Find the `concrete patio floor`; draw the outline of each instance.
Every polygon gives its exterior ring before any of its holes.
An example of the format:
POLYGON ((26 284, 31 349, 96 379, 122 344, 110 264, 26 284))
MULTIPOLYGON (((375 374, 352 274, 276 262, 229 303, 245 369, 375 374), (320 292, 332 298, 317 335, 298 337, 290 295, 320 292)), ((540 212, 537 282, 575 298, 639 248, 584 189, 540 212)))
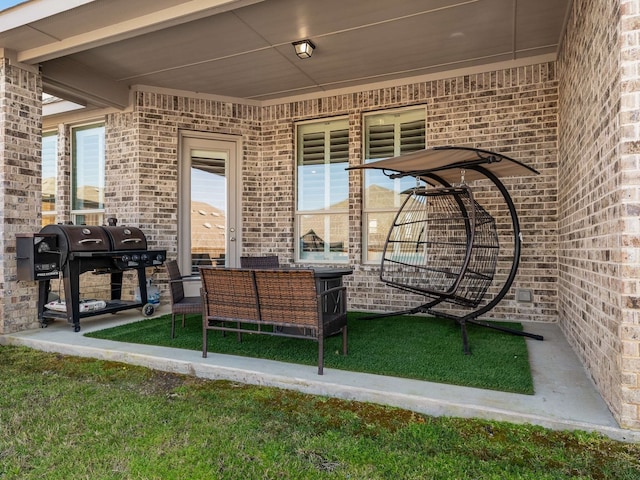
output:
MULTIPOLYGON (((613 439, 632 442, 640 441, 640 432, 620 429, 605 403, 556 324, 525 324, 525 330, 544 336, 544 341, 527 339, 535 391, 535 395, 524 395, 338 370, 326 368, 323 376, 317 375, 317 367, 292 364, 274 361, 211 353, 205 360, 198 351, 124 343, 84 337, 84 333, 142 319, 140 312, 132 310, 106 315, 81 319, 82 332, 74 333, 70 325, 63 321, 56 321, 47 327, 0 336, 0 344, 25 346, 44 351, 128 363, 165 371, 193 375, 210 379, 223 379, 245 383, 291 389, 307 393, 388 405, 436 416, 470 417, 538 425, 557 430, 581 430, 598 432, 613 439)), ((168 313, 168 308, 164 306, 157 310, 156 315, 168 313)))

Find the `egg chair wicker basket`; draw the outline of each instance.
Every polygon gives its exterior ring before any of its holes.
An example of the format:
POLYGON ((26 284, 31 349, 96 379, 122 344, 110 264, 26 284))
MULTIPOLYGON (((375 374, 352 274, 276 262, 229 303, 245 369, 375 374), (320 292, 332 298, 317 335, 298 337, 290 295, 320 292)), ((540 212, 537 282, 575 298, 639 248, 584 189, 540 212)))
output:
POLYGON ((473 197, 472 189, 465 185, 460 186, 439 188, 418 187, 406 192, 407 196, 397 214, 389 232, 384 248, 381 264, 381 280, 391 286, 437 299, 441 299, 466 307, 477 307, 483 299, 494 278, 499 250, 499 243, 495 220, 473 197))

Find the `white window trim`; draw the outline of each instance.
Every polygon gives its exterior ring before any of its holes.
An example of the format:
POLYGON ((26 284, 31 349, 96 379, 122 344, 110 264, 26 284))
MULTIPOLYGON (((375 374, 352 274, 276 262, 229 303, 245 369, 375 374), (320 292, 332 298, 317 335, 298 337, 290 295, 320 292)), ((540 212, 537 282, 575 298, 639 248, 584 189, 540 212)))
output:
MULTIPOLYGON (((70 194, 71 207, 73 207, 74 199, 74 195, 73 188, 75 180, 73 177, 74 167, 74 160, 73 156, 75 136, 75 130, 87 127, 103 125, 101 126, 105 129, 104 148, 104 168, 101 174, 106 186, 106 124, 104 118, 95 120, 76 124, 70 126, 69 130, 70 140, 69 138, 71 156, 70 160, 71 164, 70 167, 71 181, 69 186, 70 190, 70 194)), ((90 215, 95 214, 102 215, 102 219, 104 223, 105 208, 99 209, 82 209, 80 210, 71 208, 70 213, 71 219, 74 224, 77 224, 77 216, 82 215, 90 215)))
MULTIPOLYGON (((60 137, 58 130, 51 130, 47 130, 42 132, 42 138, 52 136, 56 136, 55 161, 55 166, 56 172, 54 189, 55 193, 55 197, 54 206, 53 210, 41 210, 41 220, 44 224, 44 218, 49 217, 58 218, 58 205, 59 201, 58 199, 59 195, 58 188, 58 175, 60 168, 58 145, 58 141, 60 137)), ((44 179, 42 176, 42 169, 41 172, 41 183, 44 179)), ((41 207, 42 205, 42 198, 41 200, 41 207)), ((41 189, 42 191, 42 184, 41 189)))
MULTIPOLYGON (((347 224, 348 222, 348 205, 346 208, 337 210, 328 210, 326 203, 327 196, 325 196, 325 209, 315 210, 298 210, 299 199, 298 158, 299 153, 298 136, 298 129, 300 126, 311 125, 328 124, 336 122, 345 122, 347 130, 349 127, 349 116, 339 116, 333 117, 295 122, 294 127, 294 230, 294 263, 301 263, 326 264, 348 264, 348 243, 347 250, 346 259, 342 260, 330 259, 301 259, 300 242, 301 235, 305 232, 301 232, 300 223, 301 218, 305 215, 347 215, 347 224)), ((344 171, 346 176, 348 182, 348 172, 344 171)))
MULTIPOLYGON (((367 192, 367 184, 366 180, 367 170, 363 170, 362 185, 362 249, 362 256, 361 260, 363 264, 370 265, 376 265, 380 263, 378 259, 368 260, 368 251, 369 241, 368 234, 369 214, 374 213, 390 213, 395 215, 400 205, 395 205, 388 208, 376 207, 368 207, 367 192)), ((395 115, 415 111, 417 116, 417 112, 422 111, 422 117, 425 121, 425 149, 427 146, 427 141, 426 137, 427 129, 426 121, 427 115, 427 107, 424 105, 416 105, 401 108, 386 110, 379 110, 362 113, 362 160, 364 163, 367 159, 367 143, 368 139, 367 132, 367 117, 372 117, 382 115, 395 115)), ((400 155, 400 143, 394 146, 394 157, 400 155)), ((389 232, 381 232, 386 236, 389 232)), ((376 158, 376 160, 381 160, 381 158, 376 158)))

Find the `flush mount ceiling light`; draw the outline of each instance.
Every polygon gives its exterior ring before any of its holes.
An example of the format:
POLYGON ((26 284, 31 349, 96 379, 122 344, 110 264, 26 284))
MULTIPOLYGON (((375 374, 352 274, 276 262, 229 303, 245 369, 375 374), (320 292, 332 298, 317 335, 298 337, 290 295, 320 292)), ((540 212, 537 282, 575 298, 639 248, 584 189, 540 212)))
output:
POLYGON ((303 59, 311 57, 315 46, 310 40, 307 39, 291 43, 294 46, 296 54, 299 58, 303 59))

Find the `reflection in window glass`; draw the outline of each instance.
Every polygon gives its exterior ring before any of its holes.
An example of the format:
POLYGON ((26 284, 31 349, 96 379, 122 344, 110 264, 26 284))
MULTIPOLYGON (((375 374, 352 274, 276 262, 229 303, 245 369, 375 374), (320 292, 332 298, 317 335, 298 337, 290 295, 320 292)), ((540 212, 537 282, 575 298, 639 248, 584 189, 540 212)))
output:
POLYGON ((348 176, 349 140, 348 121, 344 120, 303 124, 297 126, 297 213, 298 261, 324 261, 347 262, 348 228, 348 195, 349 191, 348 176))
POLYGON ((58 135, 54 132, 43 133, 42 145, 42 226, 56 223, 56 207, 57 185, 57 147, 58 135))
MULTIPOLYGON (((381 260, 386 238, 396 213, 405 198, 402 192, 417 185, 414 177, 407 177, 391 180, 380 170, 365 170, 364 212, 364 262, 376 262, 381 260)), ((364 119, 364 162, 366 163, 425 149, 425 112, 424 108, 410 110, 392 111, 378 114, 366 115, 364 119)))
POLYGON ((367 255, 369 260, 381 260, 384 246, 393 221, 396 215, 395 211, 391 212, 387 211, 373 211, 366 214, 367 223, 365 227, 367 233, 368 245, 367 255))
POLYGON ((76 213, 73 215, 74 219, 74 224, 79 225, 100 225, 104 224, 104 214, 99 212, 94 213, 85 213, 87 214, 76 213))
POLYGON ((198 150, 191 150, 191 209, 191 243, 192 273, 197 274, 199 266, 208 266, 212 265, 224 267, 226 260, 226 246, 227 190, 226 167, 229 155, 225 152, 198 150))
POLYGON ((74 223, 91 225, 102 223, 104 208, 105 170, 105 133, 103 124, 94 124, 73 129, 72 140, 72 214, 74 218, 74 223))
POLYGON ((300 215, 298 220, 299 222, 299 242, 300 260, 305 261, 324 261, 329 260, 339 262, 347 262, 348 223, 348 216, 341 214, 318 214, 314 215, 300 215))

